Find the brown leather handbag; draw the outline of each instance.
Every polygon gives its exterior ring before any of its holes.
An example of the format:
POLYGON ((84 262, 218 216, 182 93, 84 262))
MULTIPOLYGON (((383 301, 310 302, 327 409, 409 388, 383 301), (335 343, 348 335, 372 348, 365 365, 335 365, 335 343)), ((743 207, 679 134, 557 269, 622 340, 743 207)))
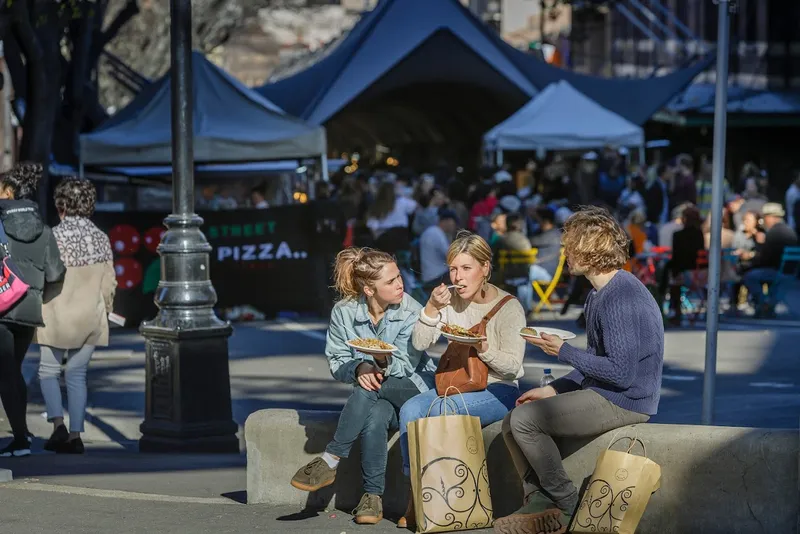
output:
MULTIPOLYGON (((450 387, 455 387, 462 393, 481 391, 486 389, 488 380, 488 366, 479 358, 476 346, 450 342, 439 362, 435 375, 436 388, 439 395, 444 395, 450 387)), ((508 295, 495 305, 483 318, 480 322, 468 330, 481 336, 485 335, 487 324, 506 303, 515 297, 508 295)))

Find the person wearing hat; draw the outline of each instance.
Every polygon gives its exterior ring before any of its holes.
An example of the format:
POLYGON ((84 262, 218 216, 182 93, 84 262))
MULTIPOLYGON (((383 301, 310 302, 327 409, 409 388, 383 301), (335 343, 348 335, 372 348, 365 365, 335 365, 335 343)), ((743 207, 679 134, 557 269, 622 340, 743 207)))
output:
POLYGON ((781 264, 784 248, 788 246, 798 246, 798 237, 795 231, 784 221, 785 211, 779 203, 765 203, 761 211, 763 219, 763 226, 766 231, 764 241, 758 248, 741 280, 751 296, 759 306, 756 314, 770 314, 776 302, 764 301, 762 284, 773 282, 776 278, 781 264))
POLYGON ((438 222, 425 229, 420 238, 420 265, 424 291, 428 292, 447 279, 445 283, 449 283, 449 270, 447 262, 447 252, 459 225, 458 217, 454 210, 447 208, 439 208, 438 213, 438 222))

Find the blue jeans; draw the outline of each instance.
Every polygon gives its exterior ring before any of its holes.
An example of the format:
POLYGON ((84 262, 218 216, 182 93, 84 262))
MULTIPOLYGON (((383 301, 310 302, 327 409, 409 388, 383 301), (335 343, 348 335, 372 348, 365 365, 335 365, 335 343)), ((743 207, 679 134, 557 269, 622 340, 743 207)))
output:
POLYGON ((745 272, 742 278, 742 284, 746 287, 750 297, 757 306, 764 303, 770 303, 765 301, 762 284, 774 282, 778 277, 778 271, 773 268, 755 268, 745 272))
POLYGON ((95 347, 90 345, 85 345, 81 348, 76 350, 67 350, 41 345, 40 350, 41 355, 38 374, 42 393, 45 401, 48 421, 52 421, 56 418, 63 417, 63 407, 59 379, 61 372, 61 368, 65 355, 69 355, 64 373, 68 396, 69 432, 85 432, 84 424, 87 400, 87 369, 95 347))
POLYGON ((341 413, 333 440, 326 446, 326 453, 343 458, 347 458, 356 439, 361 438, 361 466, 364 492, 375 495, 383 495, 385 488, 385 474, 387 462, 387 443, 390 429, 396 429, 398 425, 398 412, 405 402, 419 394, 419 388, 408 378, 387 377, 377 392, 364 390, 359 384, 355 386, 341 413))
MULTIPOLYGON (((461 415, 467 415, 465 404, 469 415, 480 417, 482 428, 503 419, 509 411, 515 407, 516 400, 521 395, 518 386, 497 383, 491 384, 483 391, 463 394, 463 398, 457 394, 447 397, 447 410, 448 414, 455 412, 461 415)), ((407 429, 409 423, 427 416, 430 409, 430 416, 439 416, 443 414, 443 400, 438 400, 431 409, 431 405, 439 396, 434 388, 418 395, 403 405, 400 411, 400 439, 403 462, 403 472, 406 476, 410 476, 410 468, 407 429)))

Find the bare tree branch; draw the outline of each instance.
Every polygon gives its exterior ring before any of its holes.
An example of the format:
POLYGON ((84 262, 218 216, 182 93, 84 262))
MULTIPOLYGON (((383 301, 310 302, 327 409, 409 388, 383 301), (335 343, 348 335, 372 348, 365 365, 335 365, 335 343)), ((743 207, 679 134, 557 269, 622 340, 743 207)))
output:
POLYGON ((126 6, 119 12, 111 23, 106 29, 102 31, 102 36, 97 44, 101 50, 112 40, 116 37, 120 30, 134 17, 140 13, 139 6, 137 0, 128 0, 126 6))

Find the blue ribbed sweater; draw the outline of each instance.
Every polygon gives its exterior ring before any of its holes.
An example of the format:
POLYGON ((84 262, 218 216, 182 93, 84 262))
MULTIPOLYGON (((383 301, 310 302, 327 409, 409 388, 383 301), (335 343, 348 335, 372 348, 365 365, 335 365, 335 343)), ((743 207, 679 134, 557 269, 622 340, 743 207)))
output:
POLYGON ((587 350, 583 351, 566 343, 562 345, 558 356, 560 361, 571 365, 576 369, 551 384, 559 394, 587 388, 593 390, 621 408, 640 413, 656 415, 660 397, 664 348, 664 332, 662 315, 655 300, 643 284, 633 274, 620 270, 600 291, 592 290, 587 299, 585 309, 587 340, 587 350))

